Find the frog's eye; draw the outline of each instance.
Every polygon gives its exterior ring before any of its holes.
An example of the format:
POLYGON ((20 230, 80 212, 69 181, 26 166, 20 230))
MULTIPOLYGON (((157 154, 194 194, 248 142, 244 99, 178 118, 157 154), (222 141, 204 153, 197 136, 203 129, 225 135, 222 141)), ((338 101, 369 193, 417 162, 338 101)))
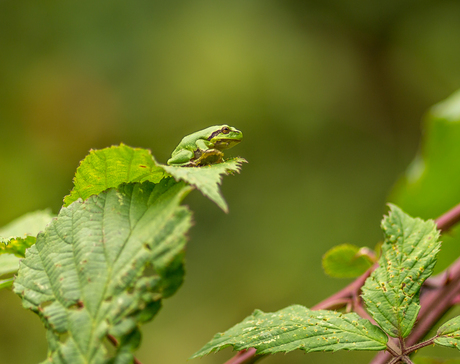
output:
POLYGON ((223 134, 228 134, 230 132, 230 128, 228 127, 223 127, 221 131, 223 134))

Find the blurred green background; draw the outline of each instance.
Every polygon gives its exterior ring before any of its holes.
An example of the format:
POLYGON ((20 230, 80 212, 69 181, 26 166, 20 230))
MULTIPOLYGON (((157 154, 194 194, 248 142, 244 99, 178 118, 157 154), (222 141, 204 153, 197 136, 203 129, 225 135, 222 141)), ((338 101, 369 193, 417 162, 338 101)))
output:
MULTIPOLYGON (((245 141, 225 154, 246 157, 241 175, 225 178, 222 189, 231 209, 228 216, 195 191, 185 201, 195 213, 187 253, 187 274, 184 286, 166 303, 156 320, 144 327, 143 345, 136 355, 144 364, 183 363, 218 331, 224 331, 257 308, 272 312, 294 303, 312 306, 349 282, 326 277, 321 270, 321 256, 332 246, 343 243, 372 246, 382 238, 379 225, 390 190, 415 155, 421 136, 420 120, 428 108, 460 87, 460 5, 459 1, 391 0, 385 2, 324 0, 146 1, 106 1, 4 0, 0 2, 0 226, 29 211, 51 207, 57 214, 64 195, 69 194, 75 169, 91 148, 101 148, 122 142, 132 146, 150 148, 157 159, 164 163, 182 136, 216 123, 228 123, 243 131, 245 141)), ((45 359, 47 347, 42 326, 37 316, 22 309, 18 297, 6 290, 0 292, 0 363, 33 364, 45 359)), ((366 363, 374 355, 363 353, 305 354, 298 352, 266 358, 263 363, 366 363)), ((195 362, 203 364, 222 364, 234 354, 228 349, 195 362)))

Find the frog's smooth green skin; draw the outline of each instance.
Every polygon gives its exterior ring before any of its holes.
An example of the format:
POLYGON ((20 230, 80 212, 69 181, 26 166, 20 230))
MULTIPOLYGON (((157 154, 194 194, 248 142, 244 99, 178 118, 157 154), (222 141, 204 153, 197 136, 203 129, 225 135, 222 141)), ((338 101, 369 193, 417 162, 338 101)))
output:
POLYGON ((218 126, 212 126, 184 137, 177 147, 176 147, 167 163, 168 165, 185 166, 199 166, 217 163, 221 162, 223 157, 222 150, 228 149, 239 143, 242 139, 243 135, 241 131, 227 125, 220 125, 218 126))

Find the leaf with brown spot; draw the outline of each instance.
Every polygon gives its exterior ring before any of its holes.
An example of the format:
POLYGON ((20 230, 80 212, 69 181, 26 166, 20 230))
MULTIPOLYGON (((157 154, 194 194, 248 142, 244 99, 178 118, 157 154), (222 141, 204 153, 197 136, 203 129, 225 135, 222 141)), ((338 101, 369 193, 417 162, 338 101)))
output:
POLYGON ((386 333, 394 337, 406 337, 411 331, 420 308, 419 299, 419 292, 423 283, 432 273, 441 244, 438 240, 439 233, 433 220, 424 221, 418 218, 412 218, 396 206, 390 204, 390 213, 382 220, 382 228, 386 239, 382 245, 382 254, 379 260, 379 266, 366 281, 362 289, 365 303, 370 314, 386 333))

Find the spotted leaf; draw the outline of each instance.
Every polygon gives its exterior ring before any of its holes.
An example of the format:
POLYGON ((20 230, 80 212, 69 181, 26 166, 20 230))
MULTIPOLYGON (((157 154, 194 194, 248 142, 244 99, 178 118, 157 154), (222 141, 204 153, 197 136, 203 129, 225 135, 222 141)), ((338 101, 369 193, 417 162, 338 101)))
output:
POLYGON ((343 314, 334 311, 322 310, 314 311, 299 305, 293 305, 274 313, 267 313, 257 310, 243 321, 225 332, 216 334, 212 340, 191 357, 196 358, 230 346, 237 350, 256 348, 258 354, 272 354, 281 352, 285 353, 298 349, 308 352, 323 351, 352 350, 385 350, 388 336, 379 328, 354 313, 343 314))
POLYGON ((133 362, 133 351, 138 347, 140 340, 140 325, 154 317, 161 306, 161 301, 175 292, 182 282, 185 235, 191 225, 191 214, 188 209, 180 205, 182 198, 190 191, 190 187, 169 177, 156 184, 148 182, 123 185, 107 190, 84 201, 79 200, 62 209, 58 215, 37 238, 37 243, 27 250, 25 259, 20 262, 18 275, 14 283, 14 291, 21 296, 23 306, 37 313, 45 325, 49 347, 48 361, 57 364, 91 364, 112 363, 127 364, 133 362), (115 350, 108 351, 103 344, 109 334, 116 338, 119 344, 115 350))

